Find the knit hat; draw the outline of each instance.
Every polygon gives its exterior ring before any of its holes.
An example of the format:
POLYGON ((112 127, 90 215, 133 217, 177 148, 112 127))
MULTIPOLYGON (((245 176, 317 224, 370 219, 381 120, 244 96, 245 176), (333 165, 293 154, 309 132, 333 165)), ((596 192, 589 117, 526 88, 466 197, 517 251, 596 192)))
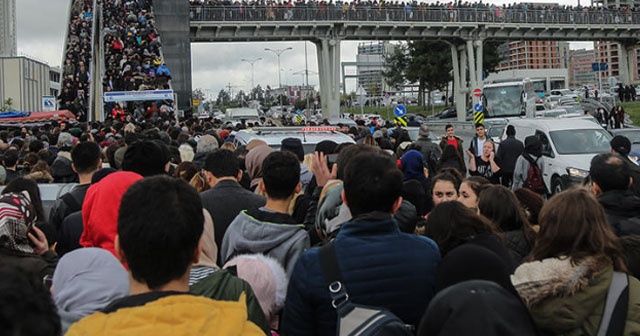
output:
POLYGON ((430 133, 429 127, 426 125, 422 125, 419 130, 418 135, 422 137, 429 137, 430 133))
POLYGON ((297 138, 286 138, 281 141, 281 151, 288 151, 294 153, 297 157, 299 161, 303 161, 304 159, 304 151, 301 140, 297 138))
POLYGON ((373 137, 374 139, 383 138, 384 136, 383 132, 381 130, 377 130, 373 133, 373 137))
POLYGON ((625 156, 629 154, 631 150, 631 144, 630 140, 626 137, 622 135, 615 135, 610 142, 610 145, 613 150, 621 155, 625 156))
POLYGON ((167 153, 161 146, 164 145, 160 142, 146 140, 137 142, 127 147, 122 164, 123 171, 130 171, 135 172, 145 177, 156 175, 165 174, 165 165, 169 160, 167 153))

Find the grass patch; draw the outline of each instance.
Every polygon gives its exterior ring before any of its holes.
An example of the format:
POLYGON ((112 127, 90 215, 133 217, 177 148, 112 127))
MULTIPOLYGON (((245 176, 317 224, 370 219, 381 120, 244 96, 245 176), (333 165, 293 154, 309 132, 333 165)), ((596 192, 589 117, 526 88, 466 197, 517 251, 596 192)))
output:
POLYGON ((620 103, 624 109, 627 114, 629 115, 633 122, 635 126, 639 127, 640 125, 640 101, 636 101, 634 102, 626 102, 620 103))

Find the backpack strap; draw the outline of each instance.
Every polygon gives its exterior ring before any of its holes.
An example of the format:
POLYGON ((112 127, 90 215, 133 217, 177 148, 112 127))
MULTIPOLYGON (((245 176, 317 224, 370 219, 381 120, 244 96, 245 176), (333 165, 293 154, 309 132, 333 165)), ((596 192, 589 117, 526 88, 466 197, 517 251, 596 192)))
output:
POLYGON ((353 304, 349 301, 349 296, 342 282, 342 276, 338 264, 333 241, 320 248, 319 255, 321 268, 332 300, 331 304, 336 310, 339 317, 345 317, 354 308, 353 304))
POLYGON ((613 275, 612 280, 607 293, 605 307, 597 335, 600 336, 612 336, 623 335, 624 330, 626 323, 626 318, 628 307, 628 275, 621 272, 614 272, 613 275))
POLYGON ((71 211, 70 213, 78 211, 82 209, 82 205, 77 201, 73 195, 70 192, 65 194, 61 197, 63 201, 71 211))

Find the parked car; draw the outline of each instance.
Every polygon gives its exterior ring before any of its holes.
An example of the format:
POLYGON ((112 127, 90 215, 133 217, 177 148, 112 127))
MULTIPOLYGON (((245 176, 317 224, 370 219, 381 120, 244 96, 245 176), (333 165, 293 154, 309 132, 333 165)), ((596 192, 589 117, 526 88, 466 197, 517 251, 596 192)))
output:
MULTIPOLYGON (((553 118, 515 119, 509 120, 509 125, 514 125, 516 132, 516 138, 522 141, 528 136, 534 135, 539 138, 542 143, 542 151, 544 158, 543 179, 548 190, 552 195, 564 190, 571 185, 579 183, 588 175, 591 160, 596 154, 609 152, 610 148, 609 142, 613 136, 593 121, 592 118, 553 118)), ((506 131, 501 138, 506 140, 506 131)))

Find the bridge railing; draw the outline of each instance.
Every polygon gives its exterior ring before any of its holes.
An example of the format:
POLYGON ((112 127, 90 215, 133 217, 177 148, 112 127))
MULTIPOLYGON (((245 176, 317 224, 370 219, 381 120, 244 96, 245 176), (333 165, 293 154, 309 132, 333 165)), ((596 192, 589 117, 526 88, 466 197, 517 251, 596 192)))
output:
POLYGON ((640 24, 640 12, 608 10, 569 10, 563 9, 529 10, 506 8, 487 9, 469 8, 394 8, 360 7, 343 8, 337 7, 294 7, 288 8, 284 6, 223 6, 199 5, 190 7, 190 20, 195 21, 342 21, 443 22, 494 23, 557 24, 610 24, 625 25, 640 24))

